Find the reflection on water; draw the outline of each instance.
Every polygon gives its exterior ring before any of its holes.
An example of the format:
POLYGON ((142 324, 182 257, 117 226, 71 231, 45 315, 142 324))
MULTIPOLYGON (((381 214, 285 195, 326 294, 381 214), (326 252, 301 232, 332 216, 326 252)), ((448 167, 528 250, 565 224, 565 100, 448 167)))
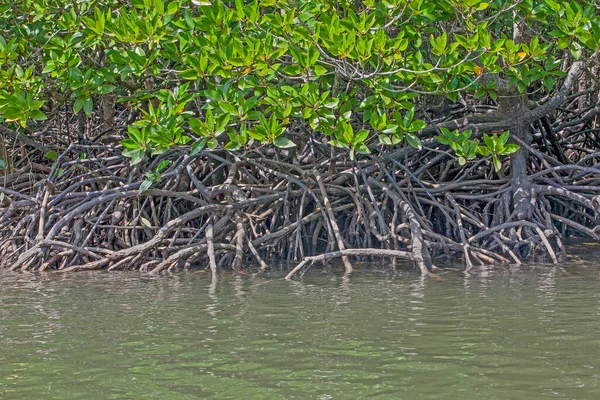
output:
POLYGON ((593 258, 559 266, 519 266, 476 269, 472 274, 445 272, 444 280, 424 279, 414 272, 359 272, 348 277, 313 269, 303 281, 289 282, 273 277, 228 275, 213 283, 204 272, 152 277, 130 273, 27 274, 0 273, 0 399, 79 398, 140 399, 252 398, 273 399, 414 399, 544 399, 549 398, 600 399, 600 271, 593 258))

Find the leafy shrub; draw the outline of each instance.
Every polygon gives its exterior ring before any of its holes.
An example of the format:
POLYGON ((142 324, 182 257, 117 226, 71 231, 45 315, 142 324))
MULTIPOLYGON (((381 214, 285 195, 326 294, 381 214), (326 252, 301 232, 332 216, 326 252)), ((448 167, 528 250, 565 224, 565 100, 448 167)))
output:
MULTIPOLYGON (((140 110, 140 118, 129 126, 121 144, 133 163, 176 146, 191 144, 191 151, 222 148, 233 151, 264 146, 287 148, 305 144, 311 135, 324 135, 332 146, 349 150, 349 156, 368 153, 376 146, 422 146, 423 131, 430 123, 425 104, 433 94, 455 102, 468 95, 498 100, 496 76, 501 76, 522 93, 530 91, 539 99, 553 92, 566 66, 597 51, 600 39, 599 19, 593 4, 574 1, 531 0, 517 2, 469 0, 398 0, 328 1, 283 0, 241 1, 83 0, 76 2, 57 0, 25 0, 0 6, 0 117, 25 129, 29 121, 39 121, 65 103, 76 113, 92 114, 103 96, 115 96, 119 103, 140 110), (512 35, 514 25, 523 32, 516 42, 512 35)), ((499 157, 517 151, 517 146, 508 143, 508 134, 485 136, 483 142, 471 139, 472 132, 442 130, 438 141, 450 147, 462 165, 480 155, 491 157, 497 170, 500 166, 499 157)))

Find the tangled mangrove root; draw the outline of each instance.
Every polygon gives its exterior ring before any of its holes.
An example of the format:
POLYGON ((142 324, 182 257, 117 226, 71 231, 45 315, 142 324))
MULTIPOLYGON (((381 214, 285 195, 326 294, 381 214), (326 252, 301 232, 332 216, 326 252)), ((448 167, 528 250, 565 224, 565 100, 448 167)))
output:
POLYGON ((263 270, 268 268, 268 260, 302 261, 286 278, 315 262, 341 256, 346 272, 352 271, 352 259, 375 257, 412 261, 425 275, 435 270, 434 257, 462 257, 467 268, 490 263, 520 263, 524 260, 545 259, 556 263, 564 250, 563 237, 582 234, 596 240, 600 237, 599 213, 600 169, 591 164, 598 154, 588 154, 573 164, 547 163, 548 158, 531 147, 525 179, 516 185, 514 176, 497 175, 484 160, 469 166, 460 166, 445 153, 405 148, 394 153, 375 155, 359 162, 334 155, 318 141, 312 141, 298 151, 232 153, 203 152, 190 157, 188 148, 174 149, 156 158, 151 164, 132 167, 114 146, 70 144, 50 167, 24 159, 13 167, 12 172, 1 177, 0 240, 0 266, 20 271, 133 270, 157 273, 206 265, 215 277, 219 268, 240 269, 252 260, 263 270), (163 160, 170 162, 158 180, 147 176, 163 160), (147 179, 155 179, 147 190, 139 190, 147 179))

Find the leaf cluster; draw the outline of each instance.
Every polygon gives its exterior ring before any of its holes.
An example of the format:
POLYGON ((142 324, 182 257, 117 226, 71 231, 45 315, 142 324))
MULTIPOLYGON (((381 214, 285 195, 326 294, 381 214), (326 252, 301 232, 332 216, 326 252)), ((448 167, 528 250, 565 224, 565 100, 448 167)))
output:
MULTIPOLYGON (((242 151, 263 146, 287 148, 303 145, 312 136, 325 137, 330 145, 347 151, 350 157, 371 152, 375 146, 410 146, 421 149, 426 121, 423 106, 427 95, 443 96, 451 103, 464 94, 496 100, 498 87, 494 79, 480 79, 485 76, 501 76, 524 93, 530 91, 540 98, 550 95, 564 75, 564 67, 593 53, 600 45, 600 19, 593 5, 571 0, 525 0, 516 4, 493 0, 396 0, 344 2, 325 0, 237 0, 233 1, 141 0, 27 0, 0 7, 4 16, 0 21, 0 119, 25 128, 30 121, 43 121, 49 111, 66 105, 75 113, 92 114, 107 95, 115 98, 120 107, 139 110, 140 117, 128 129, 121 143, 134 164, 176 146, 191 145, 191 153, 216 149, 242 151), (515 20, 525 22, 528 34, 514 42, 511 32, 515 20)), ((450 147, 462 165, 480 155, 490 157, 498 170, 501 156, 517 151, 508 141, 508 134, 485 136, 483 145, 460 133, 443 131, 438 141, 450 147)))

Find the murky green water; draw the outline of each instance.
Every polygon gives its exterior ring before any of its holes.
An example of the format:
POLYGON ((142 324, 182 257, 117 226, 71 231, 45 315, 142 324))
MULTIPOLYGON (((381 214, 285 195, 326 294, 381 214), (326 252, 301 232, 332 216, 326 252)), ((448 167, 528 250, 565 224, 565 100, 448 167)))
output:
POLYGON ((358 272, 347 280, 335 273, 312 270, 301 283, 262 277, 225 277, 215 286, 201 273, 152 278, 136 274, 94 273, 29 275, 0 273, 0 398, 7 399, 370 399, 600 399, 600 268, 592 258, 588 262, 552 267, 495 268, 482 270, 470 277, 455 272, 446 274, 444 281, 423 280, 415 272, 358 272))

